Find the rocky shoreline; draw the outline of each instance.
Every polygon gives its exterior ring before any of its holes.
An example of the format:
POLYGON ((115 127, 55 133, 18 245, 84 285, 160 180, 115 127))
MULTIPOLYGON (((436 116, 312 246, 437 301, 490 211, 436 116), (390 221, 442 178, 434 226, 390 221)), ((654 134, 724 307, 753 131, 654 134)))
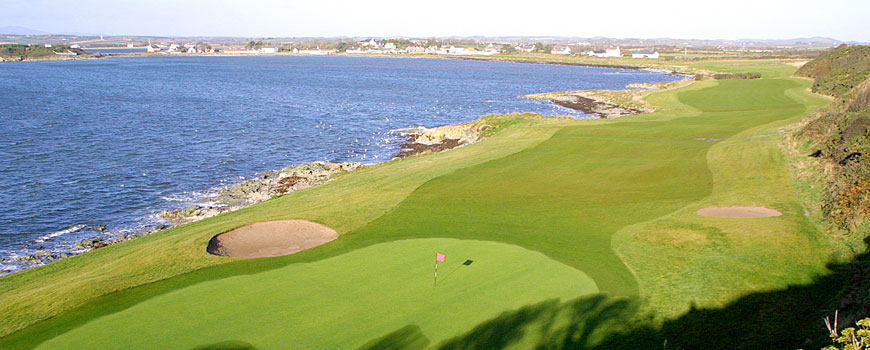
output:
MULTIPOLYGON (((364 167, 361 162, 308 162, 259 174, 254 178, 233 184, 229 187, 220 191, 217 196, 202 203, 160 212, 158 216, 167 222, 146 230, 125 234, 120 233, 112 236, 99 236, 78 241, 69 251, 60 252, 43 250, 16 258, 17 263, 35 267, 93 250, 153 233, 176 226, 197 221, 250 206, 284 194, 290 193, 330 182, 338 175, 364 167)), ((398 159, 420 154, 439 152, 477 142, 481 137, 481 133, 492 127, 478 120, 467 123, 429 128, 421 127, 393 131, 405 137, 407 141, 400 146, 401 150, 393 159, 398 159)), ((106 232, 107 226, 98 224, 84 226, 81 231, 106 232)), ((11 270, 0 270, 0 275, 15 272, 11 270)), ((12 262, 8 260, 0 262, 12 262)))
POLYGON ((558 105, 588 114, 593 114, 603 119, 608 119, 631 115, 654 112, 655 108, 645 101, 644 97, 652 91, 672 89, 686 85, 691 80, 687 78, 670 82, 654 83, 632 84, 627 85, 628 90, 586 90, 536 94, 521 96, 525 98, 548 100, 558 105))

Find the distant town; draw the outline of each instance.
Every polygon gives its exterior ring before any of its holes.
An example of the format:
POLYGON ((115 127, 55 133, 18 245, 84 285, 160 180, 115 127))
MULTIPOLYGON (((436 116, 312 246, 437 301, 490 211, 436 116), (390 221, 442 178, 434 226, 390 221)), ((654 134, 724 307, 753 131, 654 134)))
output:
POLYGON ((341 54, 380 55, 420 55, 489 56, 503 54, 543 54, 607 58, 660 59, 690 59, 694 56, 704 57, 719 56, 723 58, 752 57, 756 58, 811 57, 843 42, 827 38, 816 38, 785 40, 748 40, 728 41, 718 40, 640 39, 517 37, 483 38, 236 38, 175 38, 116 36, 33 35, 0 35, 0 60, 15 61, 34 59, 67 59, 81 56, 146 55, 209 55, 213 54, 234 55, 264 55, 287 54, 319 56, 341 54))

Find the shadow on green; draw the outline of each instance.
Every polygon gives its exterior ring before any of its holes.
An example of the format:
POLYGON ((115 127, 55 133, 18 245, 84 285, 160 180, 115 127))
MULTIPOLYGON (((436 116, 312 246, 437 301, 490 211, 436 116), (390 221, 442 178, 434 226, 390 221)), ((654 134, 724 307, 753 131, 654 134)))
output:
POLYGON ((430 341, 423 333, 420 327, 416 325, 408 325, 393 332, 381 338, 373 340, 359 348, 358 350, 420 350, 425 349, 429 346, 430 341))
POLYGON ((246 342, 241 341, 237 340, 229 340, 216 343, 198 346, 190 350, 257 350, 254 346, 246 342))

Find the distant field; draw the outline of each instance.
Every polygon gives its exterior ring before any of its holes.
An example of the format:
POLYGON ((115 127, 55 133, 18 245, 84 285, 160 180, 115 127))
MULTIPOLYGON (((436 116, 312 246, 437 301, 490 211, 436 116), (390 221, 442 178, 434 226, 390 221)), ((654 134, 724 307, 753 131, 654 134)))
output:
MULTIPOLYGON (((654 93, 647 100, 659 109, 656 113, 613 120, 572 121, 524 116, 490 117, 498 131, 489 140, 448 152, 409 158, 354 172, 327 185, 287 195, 249 208, 0 278, 0 317, 7 320, 0 334, 27 327, 0 340, 1 348, 46 348, 131 347, 188 348, 209 344, 272 348, 310 348, 400 345, 407 348, 448 348, 512 347, 587 348, 642 319, 653 324, 679 315, 694 307, 718 307, 749 293, 804 283, 827 272, 825 265, 836 248, 804 215, 779 149, 780 129, 826 101, 807 92, 809 81, 788 77, 796 68, 770 61, 717 61, 691 64, 691 68, 728 72, 760 72, 763 79, 698 82, 677 90, 654 93), (289 218, 312 220, 335 228, 342 236, 334 242, 292 256, 247 260, 226 259, 206 255, 205 246, 211 236, 246 223, 289 218), (783 211, 782 217, 755 219, 710 218, 693 214, 702 207, 733 205, 765 206, 783 211), (432 256, 437 249, 449 254, 449 274, 437 288, 430 284, 432 256), (463 259, 475 260, 471 266, 456 266, 463 259), (174 335, 155 339, 158 330, 174 335)), ((772 334, 773 342, 797 341, 788 334, 772 334)))

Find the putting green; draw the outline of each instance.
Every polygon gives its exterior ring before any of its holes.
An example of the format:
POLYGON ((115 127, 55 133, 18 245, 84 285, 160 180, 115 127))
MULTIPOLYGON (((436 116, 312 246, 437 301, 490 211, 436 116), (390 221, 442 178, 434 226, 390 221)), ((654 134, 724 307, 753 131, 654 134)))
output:
POLYGON ((260 273, 233 277, 196 284, 145 301, 123 311, 98 318, 42 344, 41 349, 145 348, 162 349, 183 349, 231 341, 250 344, 255 348, 346 349, 359 347, 369 340, 410 325, 417 325, 433 346, 503 312, 541 301, 553 299, 565 300, 598 292, 595 282, 583 273, 546 256, 517 246, 496 242, 448 239, 412 239, 374 245, 339 256, 311 263, 294 264, 260 273), (448 261, 439 265, 439 284, 433 288, 434 255, 436 251, 447 254, 448 261), (468 259, 474 261, 469 265, 462 265, 468 259))

